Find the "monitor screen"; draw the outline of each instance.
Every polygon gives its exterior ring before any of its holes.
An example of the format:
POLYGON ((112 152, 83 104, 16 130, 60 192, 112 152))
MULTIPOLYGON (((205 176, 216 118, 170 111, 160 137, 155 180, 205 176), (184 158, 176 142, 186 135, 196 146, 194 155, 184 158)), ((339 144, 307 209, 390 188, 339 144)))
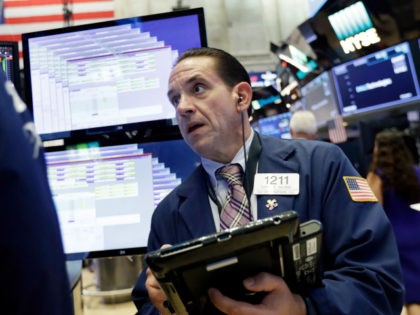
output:
POLYGON ((28 106, 32 109, 36 128, 42 139, 46 140, 120 131, 140 129, 148 124, 176 125, 174 110, 166 96, 168 79, 174 60, 184 51, 189 48, 207 46, 203 8, 193 9, 110 21, 23 34, 22 41, 28 106))
POLYGON ((302 97, 305 104, 305 108, 313 112, 317 122, 317 127, 322 127, 326 126, 328 120, 330 120, 337 116, 339 113, 337 104, 335 91, 330 72, 325 71, 301 88, 302 97))
POLYGON ((0 60, 1 66, 3 70, 6 75, 6 78, 14 83, 16 89, 20 94, 20 86, 19 63, 19 59, 18 42, 10 42, 0 41, 0 60))
POLYGON ((326 69, 355 59, 418 37, 420 32, 416 7, 419 3, 418 0, 407 0, 404 6, 399 1, 348 0, 344 1, 327 1, 315 15, 308 20, 309 27, 305 27, 308 32, 308 42, 316 54, 318 62, 326 69))
POLYGON ((272 136, 277 138, 290 139, 291 137, 289 127, 290 120, 291 114, 290 112, 283 113, 259 119, 258 122, 259 132, 264 135, 272 136))
POLYGON ((182 182, 201 161, 182 139, 173 140, 108 146, 102 147, 90 144, 82 148, 51 152, 46 153, 48 177, 59 220, 65 253, 69 260, 123 255, 141 254, 146 252, 147 243, 153 211, 158 203, 174 188, 182 182))
POLYGON ((332 72, 337 92, 339 107, 343 116, 347 116, 365 113, 403 106, 420 99, 420 93, 419 84, 413 61, 413 57, 408 43, 405 42, 380 51, 354 60, 332 68, 332 72))
POLYGON ((371 17, 362 0, 357 2, 343 9, 328 16, 328 20, 331 25, 344 53, 349 54, 355 51, 381 42, 381 38, 379 37, 377 29, 375 28, 371 17))
POLYGON ((264 72, 249 72, 249 75, 251 83, 252 88, 260 88, 270 86, 276 86, 277 74, 275 71, 270 71, 268 70, 264 72))

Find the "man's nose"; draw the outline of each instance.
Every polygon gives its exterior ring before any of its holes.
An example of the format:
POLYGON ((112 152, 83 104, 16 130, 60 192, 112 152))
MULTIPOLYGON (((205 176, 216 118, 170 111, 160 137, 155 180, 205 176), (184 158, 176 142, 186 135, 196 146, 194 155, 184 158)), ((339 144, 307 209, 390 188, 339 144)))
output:
POLYGON ((185 95, 182 95, 179 100, 178 107, 177 105, 177 110, 180 114, 184 114, 193 112, 195 108, 192 100, 189 96, 185 95))

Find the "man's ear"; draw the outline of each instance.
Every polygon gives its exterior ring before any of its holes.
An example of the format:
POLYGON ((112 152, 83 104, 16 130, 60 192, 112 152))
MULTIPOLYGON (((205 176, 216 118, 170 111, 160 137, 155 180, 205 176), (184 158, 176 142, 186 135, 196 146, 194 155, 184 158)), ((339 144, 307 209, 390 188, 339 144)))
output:
POLYGON ((245 82, 241 82, 236 85, 234 89, 237 96, 237 108, 238 112, 241 111, 247 111, 247 109, 251 106, 252 96, 253 93, 252 88, 249 83, 245 82))

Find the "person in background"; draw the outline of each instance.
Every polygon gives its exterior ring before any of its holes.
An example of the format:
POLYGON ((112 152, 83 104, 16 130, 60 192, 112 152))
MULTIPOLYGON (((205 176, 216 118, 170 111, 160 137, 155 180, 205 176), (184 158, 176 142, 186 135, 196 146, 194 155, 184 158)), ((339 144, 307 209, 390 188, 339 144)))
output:
POLYGON ((0 284, 0 313, 19 315, 69 315, 73 314, 70 286, 66 270, 65 261, 57 217, 47 179, 45 166, 42 153, 42 144, 37 134, 25 105, 20 99, 11 82, 7 80, 4 74, 0 68, 0 215, 0 269, 2 273, 0 284))
POLYGON ((316 119, 314 115, 311 111, 304 110, 300 110, 293 113, 291 117, 289 126, 291 137, 294 139, 300 139, 298 138, 307 139, 312 139, 312 140, 317 138, 317 124, 316 119))
POLYGON ((420 213, 409 206, 420 202, 420 167, 415 165, 412 155, 404 140, 402 132, 394 130, 385 130, 378 133, 375 138, 375 144, 372 162, 370 166, 367 178, 368 182, 378 199, 382 204, 389 219, 393 227, 397 242, 402 269, 405 288, 405 305, 408 315, 420 315, 420 213))
MULTIPOLYGON (((247 114, 252 98, 252 90, 247 72, 237 59, 222 50, 211 48, 199 48, 186 51, 178 59, 170 75, 168 97, 174 107, 182 136, 189 146, 201 156, 202 163, 187 179, 164 198, 153 214, 148 243, 148 251, 200 237, 225 229, 225 209, 221 206, 229 202, 226 183, 219 177, 220 167, 236 167, 244 172, 242 183, 246 194, 241 203, 248 219, 255 220, 275 215, 292 209, 298 213, 301 223, 313 218, 323 223, 323 243, 322 260, 324 273, 321 287, 307 289, 305 293, 297 294, 291 291, 285 281, 279 276, 262 272, 243 280, 244 287, 251 291, 265 293, 260 304, 252 304, 236 300, 224 295, 217 288, 209 288, 209 297, 216 308, 226 314, 251 314, 255 315, 280 314, 284 315, 323 314, 357 314, 398 315, 402 310, 403 286, 396 244, 391 225, 376 198, 341 150, 336 146, 327 142, 299 140, 289 141, 261 135, 251 129, 247 114), (300 175, 294 187, 300 190, 295 194, 278 194, 274 189, 269 192, 259 192, 262 186, 253 178, 267 174, 300 175)), ((149 268, 145 267, 132 291, 132 298, 140 314, 170 314, 165 305, 166 297, 149 268)), ((238 220, 226 227, 233 227, 245 217, 237 215, 238 220)))

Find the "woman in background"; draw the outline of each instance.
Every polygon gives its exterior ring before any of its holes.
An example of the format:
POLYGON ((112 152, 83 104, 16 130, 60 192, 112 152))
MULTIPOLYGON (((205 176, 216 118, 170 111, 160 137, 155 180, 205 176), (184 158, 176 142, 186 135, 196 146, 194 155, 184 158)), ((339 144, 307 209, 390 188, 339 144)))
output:
POLYGON ((405 286, 406 290, 405 295, 405 306, 408 315, 420 315, 420 211, 417 211, 409 206, 420 202, 420 167, 415 165, 413 156, 405 143, 402 133, 392 130, 386 130, 376 134, 373 158, 367 178, 368 182, 378 199, 382 204, 393 226, 394 231, 399 251, 405 286))

